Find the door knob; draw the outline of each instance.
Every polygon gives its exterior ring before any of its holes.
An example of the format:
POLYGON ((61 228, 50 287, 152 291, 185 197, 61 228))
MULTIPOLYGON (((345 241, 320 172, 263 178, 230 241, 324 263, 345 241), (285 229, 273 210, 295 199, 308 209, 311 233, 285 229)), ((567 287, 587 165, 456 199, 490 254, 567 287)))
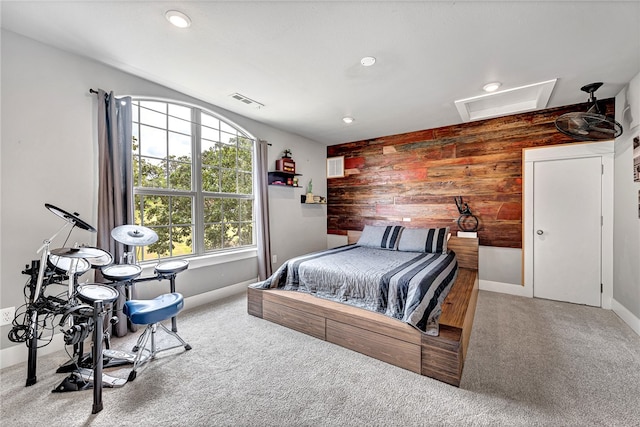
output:
POLYGON ((543 230, 537 230, 537 232, 535 232, 539 235, 542 235, 543 234, 543 230))

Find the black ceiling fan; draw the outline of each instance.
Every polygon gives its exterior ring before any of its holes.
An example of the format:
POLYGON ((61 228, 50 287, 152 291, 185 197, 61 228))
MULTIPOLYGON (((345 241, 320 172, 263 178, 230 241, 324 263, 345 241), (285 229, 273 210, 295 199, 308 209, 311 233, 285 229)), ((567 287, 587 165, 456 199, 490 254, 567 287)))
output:
POLYGON ((610 140, 620 136, 623 132, 622 126, 612 118, 604 114, 604 110, 598 102, 594 94, 595 91, 602 86, 603 82, 596 82, 584 86, 580 89, 589 94, 589 109, 585 112, 572 112, 561 115, 555 121, 556 128, 561 132, 577 140, 584 141, 593 141, 610 140))

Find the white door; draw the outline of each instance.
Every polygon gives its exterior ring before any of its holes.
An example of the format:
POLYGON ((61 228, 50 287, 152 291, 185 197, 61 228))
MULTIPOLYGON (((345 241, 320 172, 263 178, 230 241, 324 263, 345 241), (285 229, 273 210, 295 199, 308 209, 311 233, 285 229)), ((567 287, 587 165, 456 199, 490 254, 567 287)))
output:
POLYGON ((536 297, 596 306, 601 306, 601 251, 602 199, 601 195, 602 163, 601 156, 534 162, 533 217, 533 270, 533 292, 536 297))

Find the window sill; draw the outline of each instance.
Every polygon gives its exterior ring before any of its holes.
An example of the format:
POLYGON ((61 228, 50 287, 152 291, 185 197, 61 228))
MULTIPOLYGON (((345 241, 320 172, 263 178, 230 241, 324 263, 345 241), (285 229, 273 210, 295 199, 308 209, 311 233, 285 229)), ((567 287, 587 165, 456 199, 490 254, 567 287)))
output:
POLYGON ((168 262, 173 260, 184 259, 190 262, 188 268, 189 270, 195 269, 237 261, 254 258, 257 258, 257 248, 247 248, 245 249, 209 254, 166 259, 158 261, 145 261, 140 263, 143 275, 146 273, 153 274, 156 266, 163 262, 168 262))

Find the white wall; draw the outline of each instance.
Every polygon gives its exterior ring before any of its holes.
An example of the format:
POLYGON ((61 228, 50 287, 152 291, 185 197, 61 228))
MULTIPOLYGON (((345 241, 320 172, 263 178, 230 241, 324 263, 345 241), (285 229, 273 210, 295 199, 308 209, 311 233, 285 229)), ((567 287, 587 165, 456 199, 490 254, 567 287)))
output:
MULTIPOLYGON (((81 218, 94 225, 97 221, 97 144, 96 129, 97 99, 88 92, 90 88, 112 91, 117 95, 150 96, 168 98, 201 105, 226 117, 256 137, 271 142, 270 161, 272 167, 284 148, 290 148, 298 164, 303 184, 313 177, 315 194, 326 195, 325 146, 227 111, 110 67, 45 45, 4 30, 1 35, 2 90, 1 109, 2 131, 0 178, 1 193, 0 246, 0 307, 20 306, 24 303, 23 288, 28 276, 20 274, 25 265, 37 257, 36 249, 65 223, 46 209, 43 203, 51 203, 67 211, 79 212, 81 218)), ((270 206, 273 248, 280 261, 286 258, 326 247, 326 207, 301 205, 299 197, 303 189, 270 188, 270 206)), ((178 290, 187 297, 255 279, 257 275, 257 264, 254 254, 249 253, 243 258, 206 267, 195 261, 176 281, 178 290)), ((169 284, 153 281, 140 285, 143 296, 166 292, 169 284)), ((69 241, 95 245, 95 234, 75 229, 69 241)), ((8 326, 2 326, 0 348, 15 345, 7 340, 8 326)), ((64 238, 57 237, 52 248, 63 246, 64 238)))
POLYGON ((612 308, 640 335, 640 200, 640 183, 633 181, 633 137, 640 137, 640 73, 632 79, 627 87, 616 96, 616 119, 623 125, 624 134, 615 140, 614 215, 614 274, 613 303, 612 308))
MULTIPOLYGON (((501 284, 510 285, 514 287, 513 293, 519 292, 522 284, 522 249, 518 248, 510 248, 487 246, 479 246, 479 269, 478 271, 481 289, 495 290, 489 287, 489 283, 496 285, 501 284)), ((506 289, 505 293, 511 293, 506 289)))
POLYGON ((327 245, 326 234, 327 230, 326 205, 314 204, 302 204, 300 196, 304 194, 309 180, 313 179, 313 194, 323 196, 327 196, 326 177, 326 146, 318 144, 300 144, 295 137, 290 139, 268 139, 271 144, 270 150, 270 171, 275 169, 275 160, 279 159, 284 149, 288 148, 292 150, 292 158, 296 164, 296 173, 303 175, 298 177, 301 188, 274 186, 269 186, 270 222, 272 236, 271 243, 271 253, 277 257, 277 262, 273 263, 274 270, 289 258, 304 253, 326 249, 327 245))

